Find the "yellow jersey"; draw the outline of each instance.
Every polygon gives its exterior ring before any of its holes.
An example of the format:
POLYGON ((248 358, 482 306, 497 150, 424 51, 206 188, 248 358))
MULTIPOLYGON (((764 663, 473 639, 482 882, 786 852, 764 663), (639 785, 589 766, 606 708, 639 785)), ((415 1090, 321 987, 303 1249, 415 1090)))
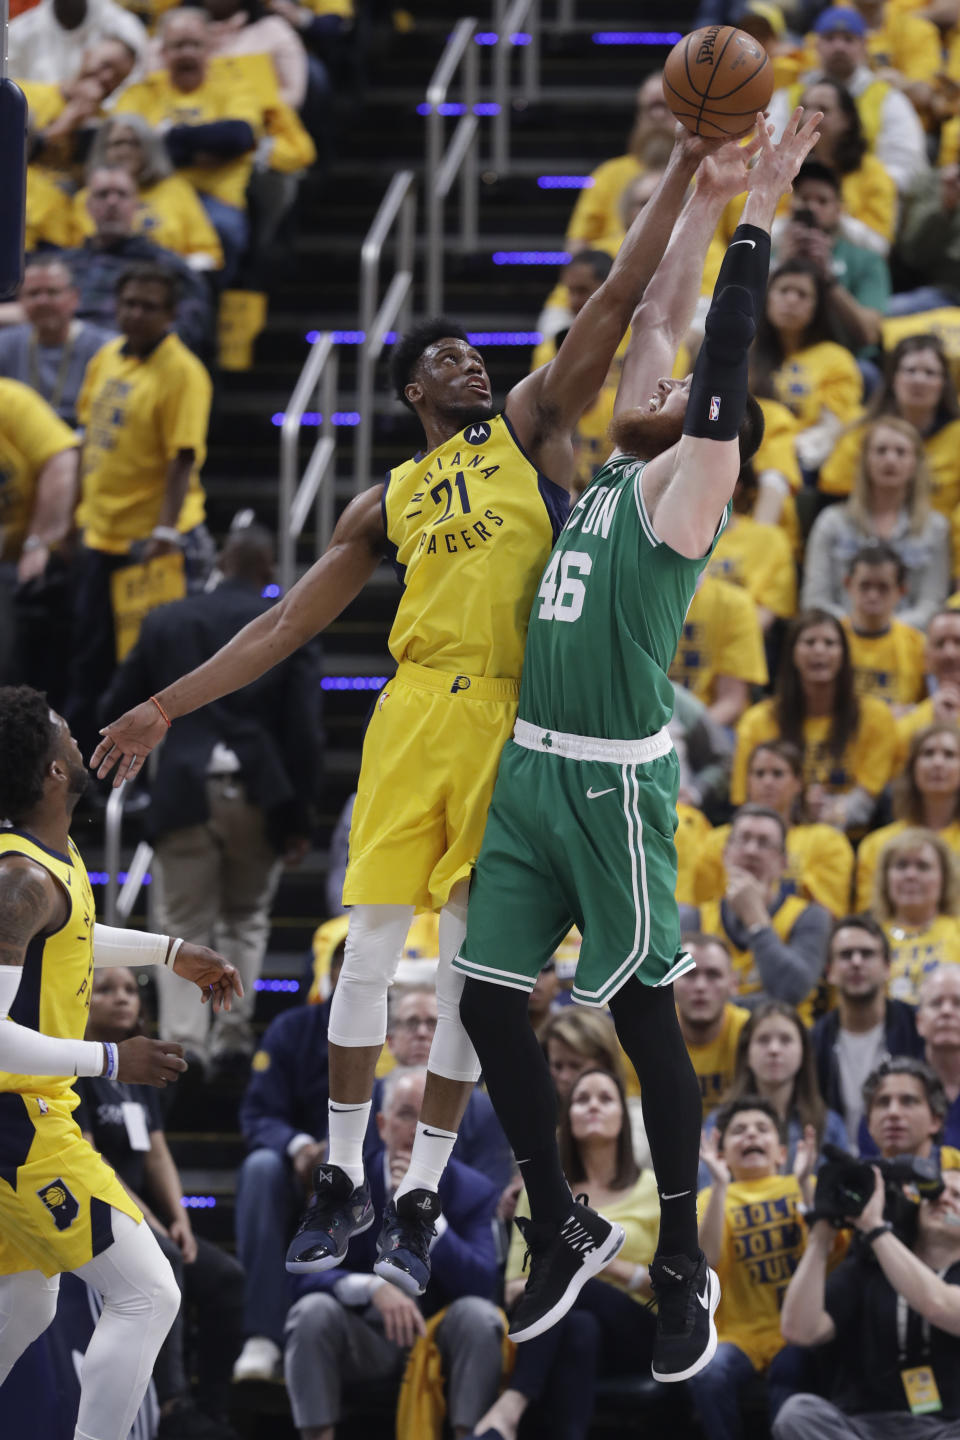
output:
POLYGON ((677 827, 674 838, 677 857, 677 883, 675 895, 678 904, 695 904, 695 876, 702 845, 713 833, 707 816, 693 806, 680 802, 677 806, 677 827))
MULTIPOLYGON (((154 243, 187 259, 197 255, 210 257, 211 268, 220 268, 224 262, 220 240, 193 186, 179 174, 173 174, 139 191, 137 211, 134 216, 134 230, 154 243)), ((73 201, 73 221, 78 244, 96 231, 86 205, 88 191, 85 187, 75 195, 73 201)))
POLYGON ((847 637, 858 695, 871 695, 892 707, 914 706, 925 694, 925 637, 921 631, 893 618, 887 631, 877 634, 863 634, 855 631, 848 615, 842 622, 847 637))
MULTIPOLYGON (((793 884, 798 892, 826 908, 836 917, 846 914, 849 907, 855 860, 854 850, 848 838, 833 826, 821 823, 792 825, 787 832, 786 848, 787 864, 784 878, 793 884)), ((708 901, 719 901, 725 893, 726 877, 723 854, 730 832, 730 825, 723 825, 712 830, 701 842, 694 880, 694 905, 700 905, 708 901)))
POLYGON ((389 650, 398 664, 406 660, 430 668, 495 679, 519 678, 530 611, 547 557, 567 517, 569 503, 566 491, 541 475, 520 446, 506 417, 500 413, 489 421, 472 422, 428 454, 416 456, 389 472, 383 496, 384 525, 404 587, 389 639, 389 650))
MULTIPOLYGON (((786 1343, 780 1334, 780 1312, 787 1287, 805 1251, 806 1229, 798 1209, 803 1198, 796 1177, 777 1175, 754 1180, 730 1182, 726 1192, 723 1239, 717 1270, 722 1296, 715 1318, 720 1341, 733 1343, 747 1355, 757 1371, 765 1369, 786 1343)), ((709 1186, 698 1195, 698 1213, 702 1222, 712 1192, 709 1186)))
MULTIPOLYGON (((888 706, 871 696, 864 696, 859 700, 860 714, 858 728, 838 761, 828 747, 832 716, 809 717, 803 722, 805 786, 820 785, 830 794, 844 794, 860 785, 871 794, 878 794, 894 773, 897 750, 895 722, 888 706)), ((745 711, 737 725, 736 744, 729 796, 734 805, 745 803, 748 758, 761 742, 781 737, 772 700, 764 700, 745 711)))
MULTIPOLYGON (((899 820, 871 832, 862 839, 857 849, 856 892, 856 910, 861 911, 869 909, 873 901, 873 883, 880 854, 886 843, 908 828, 913 828, 911 821, 899 820)), ((960 861, 960 820, 955 820, 936 833, 960 861)))
POLYGON ((124 555, 133 542, 147 538, 158 521, 166 487, 167 464, 182 450, 193 450, 194 460, 177 527, 182 533, 193 529, 204 520, 204 496, 199 477, 206 452, 206 437, 212 393, 211 378, 203 365, 174 333, 168 333, 146 357, 128 354, 123 336, 108 342, 90 359, 77 403, 78 421, 86 428, 82 456, 82 522, 88 547, 124 555))
POLYGON ((733 514, 717 541, 708 565, 708 574, 717 576, 744 589, 756 605, 765 607, 778 617, 789 618, 795 613, 797 600, 796 569, 789 540, 779 526, 759 523, 749 515, 733 514))
POLYGON ((677 651, 669 673, 671 679, 681 684, 708 705, 713 701, 716 678, 720 676, 732 676, 750 684, 765 685, 769 679, 761 631, 753 602, 745 591, 723 579, 707 574, 697 588, 686 615, 677 651))
MULTIPOLYGON (((931 505, 942 514, 951 517, 960 501, 960 419, 950 421, 923 439, 923 446, 931 477, 931 505)), ((826 494, 847 496, 852 490, 861 455, 865 429, 859 425, 839 437, 833 450, 819 470, 818 488, 826 494)))
POLYGON ((11 379, 0 378, 0 546, 0 558, 8 562, 17 560, 33 514, 37 477, 47 461, 60 452, 77 446, 77 437, 40 395, 27 385, 11 379))
POLYGON ((960 963, 960 918, 940 914, 926 927, 905 927, 892 922, 884 922, 883 927, 890 944, 892 957, 888 987, 890 997, 917 1006, 923 979, 927 973, 941 965, 960 963))
POLYGON ((686 1047, 699 1081, 705 1117, 724 1102, 734 1077, 737 1046, 740 1034, 750 1015, 749 1010, 728 1001, 724 1008, 720 1032, 713 1041, 698 1046, 686 1040, 686 1047))
MULTIPOLYGON (((0 856, 20 855, 37 863, 55 879, 68 902, 68 916, 53 934, 35 936, 28 946, 18 992, 10 1011, 10 1020, 37 1032, 59 1039, 84 1039, 92 986, 95 903, 86 868, 72 839, 67 854, 52 851, 24 831, 7 829, 0 831, 0 856)), ((73 1077, 14 1074, 0 1070, 0 1091, 67 1100, 72 1111, 80 1100, 73 1088, 73 1077)))
POLYGON ((794 352, 771 376, 776 396, 794 415, 803 429, 817 424, 823 410, 829 411, 845 424, 852 420, 859 411, 863 390, 862 377, 851 351, 831 341, 823 341, 794 352))
MULTIPOLYGON (((756 994, 763 989, 759 973, 752 952, 736 947, 723 921, 722 900, 710 900, 699 906, 700 931, 705 934, 719 936, 725 940, 731 952, 738 993, 741 997, 756 994)), ((784 894, 777 909, 770 915, 769 923, 781 941, 786 943, 801 914, 807 909, 810 902, 796 895, 784 894)), ((807 1026, 812 1023, 820 986, 815 986, 796 1008, 807 1026)))
POLYGON ((645 170, 642 164, 633 154, 624 154, 604 162, 594 170, 589 178, 592 183, 580 190, 567 228, 567 238, 572 241, 583 241, 592 249, 596 240, 621 230, 620 201, 626 186, 645 170))
MULTIPOLYGON (((248 121, 258 139, 262 129, 262 107, 258 98, 241 80, 238 74, 220 58, 209 61, 203 84, 188 93, 181 92, 172 85, 167 70, 158 70, 125 89, 118 100, 115 115, 138 113, 153 126, 199 125, 224 120, 248 121)), ((206 193, 238 208, 243 208, 254 155, 252 147, 249 152, 213 165, 197 165, 178 168, 179 175, 191 183, 200 194, 206 193)))

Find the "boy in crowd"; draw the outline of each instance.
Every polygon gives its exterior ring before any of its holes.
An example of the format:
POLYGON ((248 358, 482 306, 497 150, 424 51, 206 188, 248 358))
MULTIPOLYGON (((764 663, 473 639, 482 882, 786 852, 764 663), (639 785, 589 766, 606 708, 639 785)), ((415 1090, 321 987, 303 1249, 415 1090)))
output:
POLYGON ((850 600, 850 613, 842 621, 846 631, 858 694, 872 695, 886 702, 898 716, 921 699, 925 693, 924 674, 925 641, 921 632, 894 617, 894 613, 906 592, 906 568, 900 556, 885 542, 873 541, 861 547, 851 559, 844 584, 850 600))

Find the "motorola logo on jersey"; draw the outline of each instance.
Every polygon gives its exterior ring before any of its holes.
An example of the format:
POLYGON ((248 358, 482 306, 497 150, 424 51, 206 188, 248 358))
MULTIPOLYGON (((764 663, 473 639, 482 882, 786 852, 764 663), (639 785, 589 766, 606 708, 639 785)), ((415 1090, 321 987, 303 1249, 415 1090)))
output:
POLYGON ((477 446, 485 444, 491 437, 491 426, 485 422, 479 422, 469 425, 463 432, 465 442, 477 446))
POLYGON ((36 1192, 39 1197, 50 1213, 58 1230, 62 1231, 67 1230, 76 1219, 79 1213, 79 1203, 60 1177, 59 1177, 36 1192))

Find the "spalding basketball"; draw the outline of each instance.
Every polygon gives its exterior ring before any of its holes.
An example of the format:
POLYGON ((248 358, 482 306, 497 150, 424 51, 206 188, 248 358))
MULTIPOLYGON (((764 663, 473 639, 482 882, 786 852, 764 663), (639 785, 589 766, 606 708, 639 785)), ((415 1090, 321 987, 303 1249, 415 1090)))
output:
POLYGON ((666 60, 663 77, 664 96, 674 115, 692 132, 707 138, 738 135, 750 129, 758 111, 764 110, 771 97, 774 85, 773 68, 763 47, 757 40, 738 28, 727 25, 713 25, 693 31, 674 46, 666 60))

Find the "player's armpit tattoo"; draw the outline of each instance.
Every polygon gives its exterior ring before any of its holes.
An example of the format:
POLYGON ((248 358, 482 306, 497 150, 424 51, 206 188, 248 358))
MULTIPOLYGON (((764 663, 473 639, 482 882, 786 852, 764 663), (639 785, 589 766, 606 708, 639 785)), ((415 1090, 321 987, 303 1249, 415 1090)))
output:
POLYGON ((27 946, 33 937, 48 926, 55 917, 57 907, 52 885, 32 863, 18 864, 8 862, 0 866, 0 965, 23 966, 27 946))

